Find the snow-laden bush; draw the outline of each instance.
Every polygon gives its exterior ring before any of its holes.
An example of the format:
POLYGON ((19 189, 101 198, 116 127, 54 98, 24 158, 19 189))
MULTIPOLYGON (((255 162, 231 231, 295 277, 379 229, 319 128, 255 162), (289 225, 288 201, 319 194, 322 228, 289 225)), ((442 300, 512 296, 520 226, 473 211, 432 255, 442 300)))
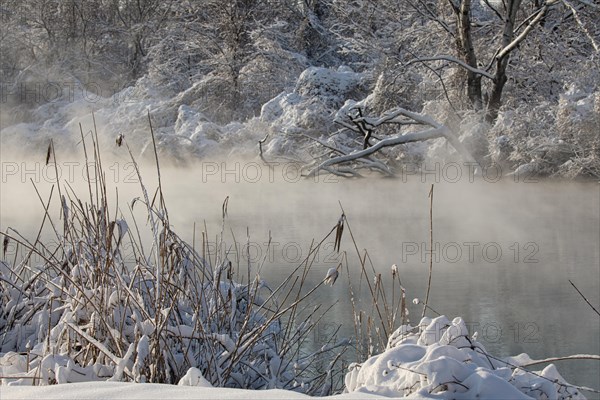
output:
MULTIPOLYGON (((450 128, 458 136, 460 141, 479 164, 485 166, 488 162, 487 157, 489 153, 489 142, 488 133, 490 128, 489 124, 485 121, 484 113, 479 111, 464 111, 460 115, 447 105, 447 101, 427 101, 423 108, 423 113, 430 116, 450 128)), ((449 147, 444 139, 436 139, 427 152, 426 162, 435 163, 464 162, 462 155, 453 148, 449 147)))
POLYGON ((507 173, 515 170, 527 168, 530 173, 536 175, 547 176, 553 173, 554 165, 546 159, 545 155, 548 150, 553 149, 562 153, 568 150, 558 140, 555 127, 555 105, 545 102, 532 107, 525 105, 513 110, 506 110, 500 112, 496 121, 489 132, 490 140, 490 155, 491 161, 503 167, 503 172, 507 173))
POLYGON ((558 104, 542 102, 534 106, 524 105, 516 109, 501 111, 489 133, 490 141, 489 153, 491 161, 503 166, 503 171, 526 169, 532 174, 543 176, 554 176, 572 178, 596 178, 600 176, 600 91, 584 91, 572 85, 560 98, 558 104))
MULTIPOLYGON (((312 265, 311 261, 302 262, 279 286, 271 288, 250 265, 241 268, 231 263, 232 252, 223 242, 223 233, 215 251, 210 251, 206 237, 199 249, 184 241, 171 229, 161 187, 149 194, 141 183, 141 196, 130 203, 133 218, 127 220, 116 210, 111 209, 105 182, 101 181, 80 198, 67 187, 58 187, 61 223, 47 215, 54 237, 51 243, 38 239, 30 241, 11 228, 2 233, 5 248, 11 241, 28 250, 23 260, 0 261, 0 375, 6 385, 45 384, 101 380, 167 383, 194 382, 202 376, 214 386, 258 389, 279 388, 314 394, 326 395, 340 389, 338 360, 349 342, 331 337, 318 349, 309 352, 304 344, 323 315, 311 306, 311 295, 316 289, 303 283, 312 265), (142 242, 142 229, 147 221, 151 243, 142 242), (327 365, 329 373, 314 372, 315 364, 327 365), (134 213, 144 210, 144 221, 137 222, 134 213)), ((104 177, 101 161, 94 150, 94 162, 89 163, 91 176, 104 177)), ((227 210, 226 201, 223 206, 223 231, 227 210)), ((56 157, 50 145, 49 158, 56 157)), ((128 148, 126 137, 121 143, 128 148)), ((320 251, 316 245, 311 254, 320 251)))
POLYGON ((586 92, 571 86, 567 92, 561 96, 558 107, 557 120, 557 127, 560 140, 569 144, 572 149, 572 158, 563 161, 559 168, 559 175, 573 177, 579 176, 600 178, 600 88, 593 92, 586 92))
POLYGON ((525 354, 505 359, 497 358, 487 352, 481 343, 476 340, 476 334, 471 336, 464 321, 459 317, 450 322, 444 315, 434 318, 424 317, 416 327, 403 325, 390 335, 387 347, 383 353, 371 357, 363 363, 351 365, 345 379, 348 392, 375 393, 390 397, 443 399, 585 399, 579 389, 564 380, 552 363, 540 371, 531 371, 527 366, 535 363, 525 354))
POLYGON ((357 73, 346 67, 341 67, 336 70, 324 68, 310 67, 302 72, 296 83, 295 89, 289 93, 282 93, 263 105, 261 111, 260 119, 264 122, 270 123, 276 131, 280 130, 284 133, 307 133, 317 135, 321 135, 332 129, 334 115, 348 98, 363 98, 365 86, 369 78, 365 74, 357 73))

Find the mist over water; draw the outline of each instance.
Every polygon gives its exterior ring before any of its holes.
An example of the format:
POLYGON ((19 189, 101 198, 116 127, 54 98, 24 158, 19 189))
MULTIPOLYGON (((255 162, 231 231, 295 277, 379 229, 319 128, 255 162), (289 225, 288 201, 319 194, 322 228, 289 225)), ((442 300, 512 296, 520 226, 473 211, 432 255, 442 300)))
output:
MULTIPOLYGON (((297 168, 284 164, 271 169, 258 160, 219 162, 206 161, 187 168, 161 167, 163 190, 174 231, 198 246, 204 230, 212 244, 222 228, 222 202, 229 196, 224 240, 232 250, 232 261, 244 275, 249 256, 254 269, 264 262, 260 277, 276 285, 308 255, 312 239, 321 240, 339 220, 343 207, 359 250, 367 249, 374 269, 385 279, 391 278, 390 266, 396 263, 409 300, 425 296, 430 253, 429 236, 429 189, 435 182, 433 211, 434 245, 431 308, 451 318, 461 316, 490 352, 502 357, 526 352, 533 358, 600 353, 599 322, 595 314, 568 283, 570 278, 594 305, 600 304, 600 189, 599 183, 535 182, 516 182, 513 178, 491 183, 480 178, 449 181, 435 175, 412 175, 394 179, 346 180, 330 176, 306 179, 300 177, 297 168), (237 245, 242 257, 233 255, 237 245)), ((53 165, 47 166, 42 161, 18 161, 3 149, 2 190, 0 194, 0 228, 3 232, 10 226, 33 240, 41 222, 43 209, 32 185, 33 180, 45 201, 54 178, 53 165)), ((129 220, 128 203, 142 194, 131 160, 124 156, 103 160, 111 207, 115 206, 118 197, 121 213, 129 220)), ((342 323, 342 335, 353 336, 352 315, 346 277, 343 273, 336 285, 319 289, 319 298, 325 306, 337 302, 327 323, 342 323)), ((598 363, 590 361, 559 361, 557 367, 568 382, 600 388, 598 363)), ((68 182, 83 200, 88 196, 85 169, 80 159, 70 165, 59 160, 62 180, 68 182)), ((308 279, 309 283, 317 283, 340 261, 331 237, 325 244, 308 279)), ((348 228, 342 242, 342 250, 347 252, 353 276, 358 278, 360 269, 348 228)), ((155 165, 142 161, 142 177, 151 197, 157 184, 155 165)), ((418 321, 422 308, 411 303, 409 309, 412 324, 418 321)), ((54 210, 50 215, 59 215, 55 193, 54 210)))
MULTIPOLYGON (((306 288, 320 284, 330 268, 344 266, 335 285, 320 287, 305 314, 315 306, 332 307, 303 350, 318 349, 341 326, 337 336, 355 338, 353 300, 362 299, 365 313, 376 318, 359 259, 365 255, 368 278, 379 273, 387 293, 398 288, 390 266, 396 265, 407 296, 410 324, 417 325, 423 306, 410 300, 425 298, 430 261, 434 267, 428 316, 462 317, 470 330, 493 356, 506 357, 526 353, 534 359, 582 354, 600 354, 600 319, 569 283, 571 279, 597 309, 600 305, 600 182, 547 181, 527 176, 476 176, 450 141, 439 139, 380 149, 375 157, 396 171, 400 164, 415 168, 395 178, 342 179, 329 174, 307 179, 296 163, 279 162, 268 167, 258 155, 258 142, 262 139, 260 154, 272 161, 290 157, 306 164, 357 151, 401 133, 418 132, 432 127, 406 115, 378 124, 402 107, 448 127, 475 158, 514 170, 571 178, 600 177, 600 87, 598 9, 589 2, 550 2, 534 7, 514 0, 509 12, 495 0, 475 2, 463 13, 422 13, 428 6, 402 2, 287 2, 7 1, 0 8, 1 31, 0 96, 0 231, 35 240, 45 215, 44 205, 53 194, 41 235, 48 252, 62 247, 61 198, 93 202, 100 181, 87 161, 95 159, 92 141, 99 146, 112 219, 124 219, 150 255, 153 237, 145 208, 141 186, 152 202, 159 184, 154 149, 160 158, 162 188, 173 231, 192 244, 202 256, 205 237, 209 255, 226 249, 237 282, 246 282, 256 274, 274 288, 304 263, 314 245, 331 232, 344 212, 347 219, 340 249, 335 249, 334 234, 325 240, 306 279, 306 288), (464 79, 460 64, 439 55, 465 53, 466 43, 449 39, 461 20, 474 45, 469 49, 494 80, 464 79), (430 243, 430 192, 433 183, 433 243, 430 243), (57 154, 48 160, 46 154, 51 139, 57 154), (507 47, 502 41, 510 32, 516 40, 507 47), (122 147, 114 141, 124 136, 122 147)), ((556 361, 556 367, 568 383, 600 389, 600 363, 596 360, 556 361)), ((2 247, 2 262, 15 263, 28 252, 13 241, 2 247)), ((120 246, 127 267, 140 263, 129 237, 120 246)), ((33 268, 45 265, 35 253, 30 259, 33 268)))

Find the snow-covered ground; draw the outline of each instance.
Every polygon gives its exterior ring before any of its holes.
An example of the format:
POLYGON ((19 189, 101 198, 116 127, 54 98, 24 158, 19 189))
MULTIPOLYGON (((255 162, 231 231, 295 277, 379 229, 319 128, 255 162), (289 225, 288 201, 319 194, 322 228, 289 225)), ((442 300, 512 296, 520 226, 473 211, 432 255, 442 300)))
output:
MULTIPOLYGON (((234 121, 227 124, 217 124, 201 111, 205 106, 201 93, 206 82, 200 81, 173 96, 147 77, 139 79, 133 86, 125 88, 109 97, 94 96, 91 102, 89 94, 79 82, 71 82, 75 90, 48 103, 35 106, 27 115, 26 121, 5 126, 2 130, 3 146, 19 148, 24 145, 28 151, 45 148, 51 137, 64 148, 74 148, 80 140, 80 123, 86 133, 93 128, 92 112, 94 115, 101 142, 111 145, 119 134, 124 134, 126 140, 135 150, 144 153, 149 143, 148 113, 150 114, 158 142, 158 151, 166 162, 169 158, 176 161, 222 156, 258 156, 257 142, 267 133, 271 134, 264 151, 272 156, 290 155, 303 135, 321 136, 334 130, 334 116, 347 98, 361 98, 366 94, 365 87, 370 79, 368 74, 356 73, 344 66, 336 70, 312 67, 305 70, 298 78, 296 85, 277 95, 262 106, 260 115, 243 122, 234 121)), ((109 149, 115 146, 104 146, 109 149)))
MULTIPOLYGON (((355 72, 347 66, 335 68, 309 67, 298 76, 296 83, 263 104, 259 114, 245 120, 219 124, 208 117, 204 95, 206 82, 201 80, 178 93, 169 92, 148 77, 139 78, 134 85, 120 90, 109 97, 93 96, 78 82, 68 84, 76 89, 45 104, 36 105, 28 111, 22 111, 19 106, 6 106, 4 126, 1 131, 4 147, 43 152, 50 138, 54 139, 59 148, 75 150, 80 138, 80 123, 85 133, 93 128, 93 112, 102 143, 111 145, 121 133, 138 154, 148 153, 150 142, 148 120, 150 114, 157 139, 158 151, 162 158, 176 163, 220 157, 245 158, 258 156, 258 141, 264 139, 263 154, 271 160, 282 158, 308 165, 328 148, 349 154, 358 148, 362 139, 359 134, 335 122, 347 117, 349 105, 360 105, 371 118, 379 118, 377 110, 381 95, 372 74, 355 72)), ((425 103, 421 110, 412 110, 449 126, 460 136, 460 140, 476 159, 490 161, 501 166, 506 173, 521 168, 533 174, 547 175, 556 173, 572 177, 592 171, 593 159, 588 167, 577 167, 571 147, 574 140, 594 142, 600 99, 596 93, 588 93, 572 85, 562 96, 556 112, 549 112, 560 126, 560 134, 554 133, 524 142, 520 132, 549 130, 544 119, 519 117, 515 111, 502 111, 493 126, 489 126, 475 113, 465 116, 461 122, 452 121, 443 102, 433 101, 425 103)), ((394 147, 377 154, 381 161, 392 166, 404 162, 452 162, 464 158, 446 145, 446 140, 431 141, 394 147)), ((391 132, 377 129, 377 140, 388 137, 391 132)), ((394 134, 407 132, 393 130, 394 134)))
MULTIPOLYGON (((82 383, 37 387, 10 387, 0 386, 0 397, 4 400, 58 399, 83 400, 116 399, 138 400, 155 399, 185 400, 192 399, 221 400, 225 399, 230 400, 272 400, 311 399, 310 396, 283 390, 270 390, 258 391, 235 389, 198 387, 156 384, 149 384, 114 382, 88 382, 82 383)), ((348 393, 340 395, 332 396, 326 398, 343 400, 358 399, 372 399, 381 398, 381 396, 359 393, 348 393)))
MULTIPOLYGON (((470 335, 464 321, 459 317, 450 322, 444 315, 434 318, 424 317, 416 328, 404 324, 389 337, 387 348, 382 354, 373 356, 361 364, 354 363, 350 365, 345 378, 345 393, 329 397, 337 399, 370 398, 469 399, 586 399, 581 390, 588 390, 567 383, 552 363, 541 370, 533 370, 532 366, 546 363, 533 360, 526 354, 502 359, 488 353, 477 340, 477 333, 470 335)), ((189 399, 194 398, 217 399, 280 399, 309 398, 305 394, 283 390, 246 390, 222 388, 213 388, 198 369, 191 367, 177 385, 114 382, 120 375, 116 375, 107 382, 89 382, 71 383, 30 387, 31 379, 12 379, 7 377, 36 376, 23 370, 23 357, 9 353, 0 358, 0 374, 4 377, 0 391, 3 399, 29 399, 33 398, 62 399, 87 399, 116 398, 139 399, 154 398, 189 399)), ((70 361, 66 367, 57 362, 55 366, 49 365, 49 372, 62 382, 71 382, 77 370, 70 361)), ((600 358, 593 355, 577 355, 581 357, 600 358)))

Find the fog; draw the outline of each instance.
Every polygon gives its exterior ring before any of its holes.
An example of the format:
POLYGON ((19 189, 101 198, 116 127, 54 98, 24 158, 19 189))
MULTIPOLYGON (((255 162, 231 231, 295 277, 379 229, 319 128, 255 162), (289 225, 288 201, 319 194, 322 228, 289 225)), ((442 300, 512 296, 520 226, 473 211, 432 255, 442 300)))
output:
MULTIPOLYGON (((6 33, 0 115, 0 232, 10 231, 34 241, 45 215, 44 204, 53 193, 48 214, 60 233, 60 195, 85 202, 100 182, 87 160, 94 160, 92 138, 98 142, 112 217, 126 219, 131 229, 135 220, 144 244, 153 241, 143 204, 132 205, 144 186, 152 200, 159 183, 148 122, 151 117, 160 158, 160 179, 172 229, 200 250, 205 236, 211 254, 221 241, 235 267, 235 280, 248 280, 246 265, 274 287, 305 261, 312 247, 334 229, 343 212, 347 218, 339 252, 335 249, 334 236, 329 236, 316 256, 307 283, 320 284, 329 269, 347 259, 350 278, 344 272, 335 285, 317 290, 317 301, 333 310, 317 333, 327 335, 341 323, 340 336, 354 336, 353 313, 348 281, 364 283, 356 292, 358 298, 368 298, 358 258, 366 256, 368 271, 381 274, 388 290, 394 263, 407 292, 411 324, 418 323, 422 308, 409 300, 425 297, 430 260, 433 267, 430 307, 451 319, 460 315, 490 353, 504 357, 526 352, 534 358, 600 353, 600 320, 569 283, 571 279, 594 306, 600 304, 600 182, 573 182, 507 174, 524 166, 543 176, 598 177, 597 137, 598 115, 597 59, 587 43, 587 25, 595 21, 595 9, 578 8, 577 21, 586 34, 573 34, 564 22, 548 24, 578 50, 566 55, 540 35, 531 42, 545 45, 532 52, 525 45, 512 60, 500 112, 489 125, 464 93, 468 83, 440 78, 455 75, 447 66, 433 70, 412 60, 446 53, 448 41, 422 22, 422 14, 400 9, 393 1, 374 14, 377 24, 396 33, 383 41, 363 34, 349 22, 364 11, 333 1, 327 18, 288 12, 288 6, 254 11, 241 25, 244 35, 227 35, 228 19, 222 19, 220 2, 195 10, 207 20, 185 19, 187 3, 173 2, 174 12, 139 14, 114 3, 78 4, 80 23, 58 13, 47 21, 38 5, 11 1, 2 15, 6 33), (384 149, 374 157, 384 164, 424 163, 393 178, 345 179, 328 174, 306 179, 297 164, 283 161, 267 165, 258 155, 257 141, 268 136, 264 152, 269 161, 291 156, 307 164, 361 149, 361 135, 339 130, 339 110, 348 100, 364 100, 365 117, 376 119, 399 106, 425 114, 457 133, 474 158, 505 166, 505 171, 489 169, 475 176, 472 166, 463 163, 444 139, 384 149), (243 47, 210 41, 212 25, 216 33, 213 39, 249 36, 243 47), (539 63, 542 52, 550 69, 544 74, 531 74, 539 63), (320 40, 303 38, 314 23, 320 40), (219 54, 228 48, 240 49, 240 54, 219 54), (50 139, 55 153, 46 159, 50 139), (114 142, 120 134, 125 137, 122 147, 114 142), (38 13, 47 34, 39 28, 38 13), (181 34, 189 29, 202 35, 181 34)), ((600 389, 600 365, 595 361, 558 362, 558 370, 571 383, 600 389)), ((3 248, 3 259, 12 263, 28 252, 13 241, 3 248)), ((413 127, 396 125, 375 131, 370 144, 393 133, 410 132, 413 127)), ((46 222, 40 236, 51 250, 61 241, 46 222)), ((496 46, 483 35, 476 41, 479 60, 496 46)), ((34 254, 31 264, 44 264, 34 254)), ((132 250, 127 262, 136 263, 132 250)))
MULTIPOLYGON (((357 275, 360 269, 350 234, 351 230, 360 251, 367 249, 376 271, 388 277, 391 264, 397 264, 409 298, 424 296, 429 258, 429 190, 434 183, 433 219, 434 255, 431 307, 451 317, 460 316, 472 324, 473 331, 486 329, 488 350, 504 356, 527 352, 533 357, 541 357, 600 352, 597 318, 567 281, 572 279, 594 305, 600 302, 597 286, 600 279, 600 188, 598 184, 536 181, 516 182, 512 177, 496 182, 464 174, 459 181, 443 174, 413 174, 392 179, 346 180, 328 175, 309 179, 300 177, 298 169, 291 164, 268 167, 257 160, 223 162, 206 161, 187 168, 161 167, 161 178, 171 224, 179 235, 198 244, 203 230, 212 244, 221 230, 223 200, 228 197, 225 238, 233 263, 245 267, 248 253, 254 268, 266 260, 260 276, 269 281, 280 281, 307 256, 312 240, 321 240, 338 221, 343 206, 348 223, 341 245, 357 275), (235 255, 236 244, 242 255, 235 255)), ((38 161, 10 161, 9 152, 3 152, 0 230, 15 228, 26 237, 35 238, 44 210, 31 181, 46 201, 55 174, 54 165, 38 161)), ((141 194, 139 182, 133 166, 125 155, 103 161, 111 207, 118 201, 123 217, 130 219, 129 203, 141 194)), ((62 161, 57 157, 63 183, 68 183, 83 200, 88 196, 83 161, 62 161)), ((325 305, 338 301, 334 315, 343 323, 351 314, 346 281, 322 290, 319 295, 325 305)), ((338 261, 331 236, 321 251, 309 278, 309 282, 319 282, 338 261)), ((584 375, 582 384, 598 387, 598 365, 578 361, 565 364, 561 370, 567 379, 576 380, 575 371, 584 375)), ((142 178, 151 196, 157 184, 155 165, 143 162, 142 178)), ((420 307, 412 306, 413 323, 420 313, 420 307)), ((56 192, 52 215, 58 215, 56 192)), ((345 325, 343 332, 351 334, 351 326, 345 325)), ((141 218, 142 231, 149 231, 141 218)))

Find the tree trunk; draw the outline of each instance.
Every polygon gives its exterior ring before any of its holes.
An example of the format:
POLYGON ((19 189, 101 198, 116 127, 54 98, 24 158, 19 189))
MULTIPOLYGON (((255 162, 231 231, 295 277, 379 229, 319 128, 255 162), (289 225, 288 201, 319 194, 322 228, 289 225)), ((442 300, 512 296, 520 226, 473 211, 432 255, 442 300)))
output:
MULTIPOLYGON (((457 43, 458 51, 460 55, 468 65, 474 68, 478 68, 477 59, 474 48, 471 30, 471 0, 462 0, 457 15, 457 22, 458 28, 457 43)), ((481 109, 482 101, 481 75, 467 70, 467 95, 470 102, 476 110, 481 109)))
MULTIPOLYGON (((501 51, 496 59, 496 70, 492 88, 487 106, 486 116, 486 120, 491 123, 496 120, 501 104, 503 89, 507 80, 506 70, 510 59, 510 51, 505 52, 501 51)), ((514 26, 518 11, 522 0, 509 0, 506 4, 507 6, 505 24, 502 39, 502 49, 506 49, 512 42, 514 38, 514 26)))
POLYGON ((492 89, 487 106, 486 117, 486 121, 490 123, 494 122, 498 115, 501 104, 502 94, 504 86, 507 80, 506 72, 506 68, 508 64, 508 54, 507 56, 496 61, 496 72, 492 89))

